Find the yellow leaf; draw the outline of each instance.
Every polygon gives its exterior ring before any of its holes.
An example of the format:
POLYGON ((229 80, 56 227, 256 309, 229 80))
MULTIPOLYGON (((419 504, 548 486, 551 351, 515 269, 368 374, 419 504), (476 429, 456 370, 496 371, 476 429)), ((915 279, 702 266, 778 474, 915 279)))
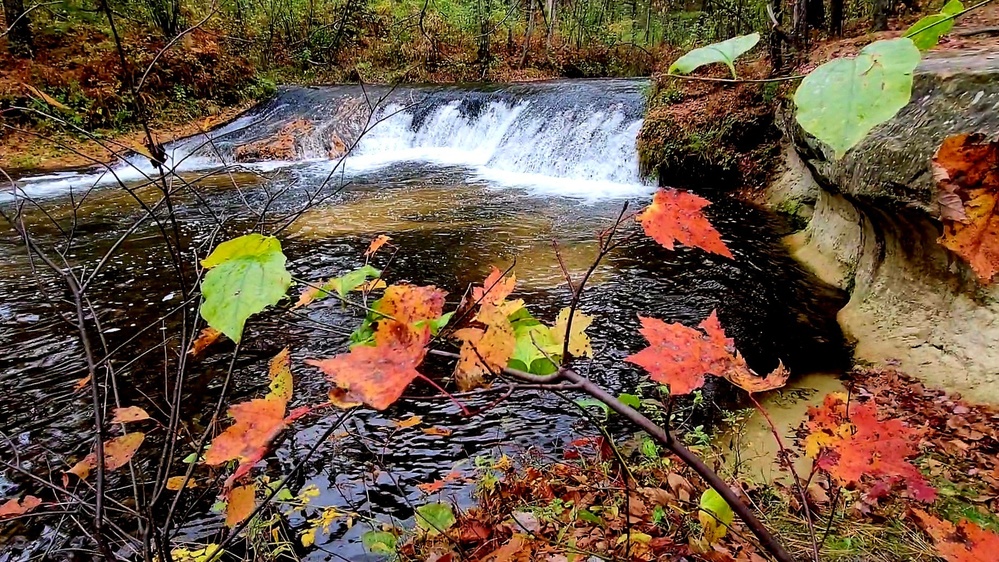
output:
POLYGON ((42 100, 49 105, 67 112, 72 112, 72 109, 51 97, 39 89, 27 84, 21 83, 28 91, 42 100))
POLYGON ((194 549, 178 548, 171 550, 172 559, 176 562, 214 562, 218 560, 225 551, 219 549, 219 544, 211 543, 200 549, 194 549))
POLYGON ((287 404, 290 400, 292 396, 293 382, 292 374, 290 370, 290 352, 286 347, 270 361, 269 374, 271 381, 267 398, 273 400, 277 400, 287 404))
MULTIPOLYGON (((578 357, 594 357, 589 336, 585 332, 592 322, 593 318, 577 310, 573 314, 571 326, 571 331, 568 335, 569 343, 568 350, 571 355, 578 357)), ((552 328, 553 339, 560 350, 564 347, 567 328, 569 324, 569 310, 567 306, 560 311, 552 328)))
POLYGON ((398 428, 403 429, 413 427, 420 424, 422 421, 422 417, 414 415, 404 420, 396 421, 392 421, 398 428))
MULTIPOLYGON (((178 476, 170 477, 167 482, 166 487, 168 490, 175 491, 179 491, 184 484, 185 476, 178 476)), ((186 488, 196 488, 198 483, 192 478, 187 481, 186 488)))

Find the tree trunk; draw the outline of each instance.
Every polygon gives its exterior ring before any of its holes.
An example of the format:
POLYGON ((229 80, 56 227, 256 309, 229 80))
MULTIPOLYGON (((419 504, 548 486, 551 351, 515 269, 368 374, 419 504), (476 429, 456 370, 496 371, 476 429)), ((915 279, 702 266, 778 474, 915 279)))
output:
POLYGON ((808 0, 807 15, 807 20, 810 27, 817 29, 822 29, 825 25, 825 8, 823 0, 808 0))
POLYGON ((828 26, 829 33, 837 37, 842 36, 843 30, 844 0, 830 0, 828 26))
POLYGON ((2 0, 6 25, 9 29, 7 37, 9 51, 15 57, 32 57, 33 45, 33 37, 30 28, 30 20, 25 12, 23 0, 2 0))
POLYGON ((802 52, 807 51, 808 39, 808 12, 809 0, 795 0, 792 17, 792 30, 791 35, 797 49, 802 52))
POLYGON ((893 0, 875 0, 874 5, 874 11, 872 19, 872 31, 886 31, 888 28, 888 20, 893 7, 893 0))

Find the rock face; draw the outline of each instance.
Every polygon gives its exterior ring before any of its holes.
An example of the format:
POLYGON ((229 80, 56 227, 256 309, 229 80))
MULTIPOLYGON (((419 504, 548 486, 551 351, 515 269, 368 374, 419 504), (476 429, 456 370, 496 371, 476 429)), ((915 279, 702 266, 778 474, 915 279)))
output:
POLYGON ((990 138, 999 138, 999 51, 930 54, 917 70, 912 101, 893 120, 881 126, 839 161, 801 131, 787 114, 782 120, 789 137, 784 174, 767 191, 768 202, 776 209, 792 215, 808 225, 787 240, 797 258, 829 282, 851 293, 849 302, 838 315, 846 335, 855 341, 855 359, 876 364, 894 363, 931 384, 957 391, 973 401, 999 403, 999 284, 984 287, 966 265, 937 242, 941 229, 936 186, 931 173, 931 159, 945 137, 961 133, 981 133, 990 138))

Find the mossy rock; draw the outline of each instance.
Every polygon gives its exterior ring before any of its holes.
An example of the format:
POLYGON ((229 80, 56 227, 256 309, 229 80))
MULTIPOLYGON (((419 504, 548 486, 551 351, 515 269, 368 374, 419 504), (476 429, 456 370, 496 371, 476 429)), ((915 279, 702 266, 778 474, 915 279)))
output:
POLYGON ((641 173, 647 176, 657 177, 660 185, 688 188, 731 189, 762 182, 766 177, 776 156, 780 133, 775 124, 775 104, 772 96, 759 86, 753 85, 722 86, 697 84, 692 86, 678 85, 674 79, 666 78, 667 83, 657 85, 650 94, 649 109, 638 139, 641 173))

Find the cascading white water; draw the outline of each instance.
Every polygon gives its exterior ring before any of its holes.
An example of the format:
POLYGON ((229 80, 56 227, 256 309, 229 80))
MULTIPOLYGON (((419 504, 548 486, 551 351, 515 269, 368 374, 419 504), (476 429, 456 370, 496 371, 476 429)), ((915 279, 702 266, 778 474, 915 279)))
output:
MULTIPOLYGON (((376 109, 370 129, 365 132, 345 162, 329 158, 329 138, 345 118, 343 107, 359 99, 356 92, 290 89, 265 107, 207 135, 199 135, 167 145, 168 167, 183 172, 233 165, 234 147, 268 138, 290 122, 306 119, 312 127, 295 137, 295 158, 289 161, 242 162, 237 165, 264 171, 288 166, 296 176, 323 176, 340 164, 347 175, 360 174, 408 161, 461 167, 489 185, 522 187, 532 192, 588 199, 635 196, 652 190, 639 176, 636 138, 642 123, 643 96, 637 83, 580 83, 514 87, 493 91, 459 90, 411 90, 406 96, 424 96, 413 103, 393 102, 376 109)), ((156 172, 145 158, 137 155, 100 174, 72 174, 24 179, 20 187, 26 192, 39 197, 119 181, 139 181, 156 172)))

